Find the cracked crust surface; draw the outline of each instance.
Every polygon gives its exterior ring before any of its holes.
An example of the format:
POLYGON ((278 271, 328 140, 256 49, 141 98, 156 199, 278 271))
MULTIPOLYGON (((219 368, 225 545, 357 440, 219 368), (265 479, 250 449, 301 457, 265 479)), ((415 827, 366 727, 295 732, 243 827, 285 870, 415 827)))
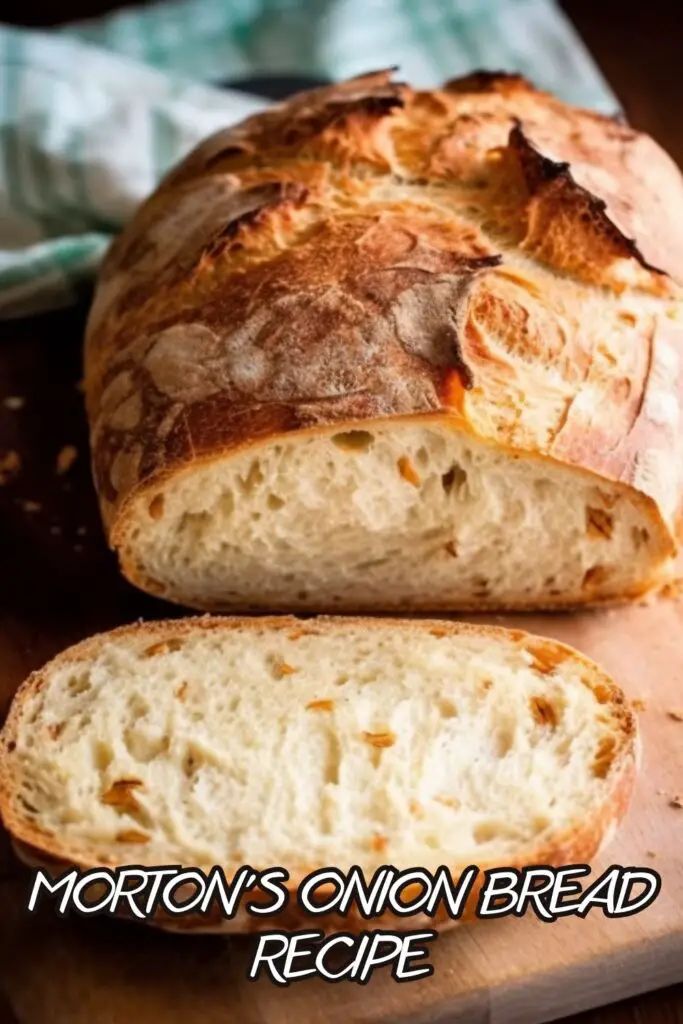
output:
POLYGON ((539 455, 632 488, 648 506, 652 527, 673 553, 681 490, 681 285, 683 281, 683 189, 677 168, 651 139, 609 118, 565 105, 514 75, 475 74, 426 93, 392 81, 390 72, 379 72, 301 95, 208 139, 169 175, 113 246, 103 268, 88 328, 85 373, 95 477, 106 528, 128 577, 150 590, 131 553, 132 498, 191 466, 287 433, 408 416, 445 416, 459 429, 507 450, 539 455))

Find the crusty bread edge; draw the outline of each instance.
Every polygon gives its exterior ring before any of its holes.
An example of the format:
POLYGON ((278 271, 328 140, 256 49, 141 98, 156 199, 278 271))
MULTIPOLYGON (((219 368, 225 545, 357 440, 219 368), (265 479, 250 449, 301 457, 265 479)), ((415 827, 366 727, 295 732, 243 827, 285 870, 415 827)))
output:
POLYGON ((677 550, 675 527, 667 523, 654 499, 631 484, 555 458, 538 450, 518 448, 493 442, 476 434, 461 415, 442 411, 388 417, 342 421, 247 439, 237 445, 197 454, 191 459, 168 464, 128 492, 114 512, 114 519, 106 530, 110 547, 117 553, 122 574, 134 585, 146 592, 182 606, 187 604, 183 596, 167 588, 137 569, 132 536, 139 507, 177 477, 210 464, 238 456, 249 450, 255 452, 283 440, 324 437, 356 429, 371 430, 395 424, 432 424, 471 436, 476 442, 519 458, 542 461, 575 473, 599 486, 607 482, 639 504, 659 539, 658 547, 659 559, 649 577, 638 586, 618 593, 596 596, 583 592, 544 598, 542 602, 529 598, 513 603, 480 598, 467 602, 436 601, 428 598, 393 605, 390 599, 382 603, 338 602, 326 604, 323 597, 313 605, 300 603, 291 597, 281 607, 271 604, 255 605, 234 603, 228 606, 193 597, 192 607, 209 612, 249 613, 253 611, 370 613, 379 611, 429 613, 512 610, 565 609, 623 603, 635 600, 665 585, 671 579, 671 561, 677 550))
MULTIPOLYGON (((12 803, 13 785, 11 767, 12 744, 20 723, 25 696, 45 685, 53 669, 91 657, 106 639, 139 636, 156 641, 201 630, 226 629, 328 630, 351 625, 371 629, 388 625, 447 636, 463 634, 504 638, 515 643, 562 652, 587 670, 583 681, 591 688, 604 687, 621 726, 622 738, 610 767, 611 791, 597 812, 579 826, 557 834, 528 851, 528 856, 508 864, 478 864, 482 872, 488 868, 587 863, 608 843, 627 809, 635 781, 639 754, 639 745, 636 718, 619 687, 597 664, 566 644, 517 629, 437 620, 318 616, 307 620, 289 616, 253 618, 203 616, 184 619, 134 623, 92 636, 63 651, 41 669, 32 673, 18 689, 0 737, 0 818, 13 838, 16 851, 24 862, 58 872, 74 866, 81 869, 114 866, 123 862, 94 856, 91 851, 61 843, 58 838, 42 831, 16 811, 12 803)), ((276 917, 250 915, 242 908, 231 921, 215 916, 188 915, 176 919, 160 913, 150 923, 173 931, 192 932, 250 933, 277 928, 287 930, 316 927, 328 931, 361 931, 370 924, 353 910, 345 919, 333 914, 313 918, 300 910, 293 896, 302 877, 320 865, 312 865, 289 881, 290 905, 276 917)), ((432 919, 424 915, 397 918, 389 912, 373 920, 370 926, 398 930, 426 927, 444 931, 456 923, 441 910, 432 919)), ((469 896, 462 921, 473 919, 481 881, 481 873, 469 896)), ((451 868, 455 877, 467 865, 456 865, 451 868)), ((224 867, 229 875, 236 865, 224 867)))

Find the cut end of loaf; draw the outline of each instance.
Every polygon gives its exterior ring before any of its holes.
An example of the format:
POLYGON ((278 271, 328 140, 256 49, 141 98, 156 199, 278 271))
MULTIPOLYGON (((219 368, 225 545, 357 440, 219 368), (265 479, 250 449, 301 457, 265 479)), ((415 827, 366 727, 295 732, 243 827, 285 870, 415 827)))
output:
POLYGON ((273 619, 257 620, 201 619, 126 627, 75 646, 28 680, 16 698, 0 743, 0 804, 5 824, 16 839, 49 856, 85 865, 133 863, 153 864, 286 866, 293 878, 317 866, 358 864, 367 872, 384 863, 425 867, 569 862, 589 859, 625 809, 635 768, 635 723, 620 691, 596 666, 564 646, 519 632, 438 622, 273 619))
POLYGON ((185 467, 157 486, 150 485, 127 505, 114 537, 126 575, 141 587, 180 603, 213 611, 268 609, 325 611, 410 610, 434 611, 479 608, 563 607, 636 597, 666 579, 671 565, 671 540, 653 504, 633 490, 543 458, 492 446, 456 429, 451 422, 429 417, 420 421, 372 421, 328 430, 288 435, 185 467))

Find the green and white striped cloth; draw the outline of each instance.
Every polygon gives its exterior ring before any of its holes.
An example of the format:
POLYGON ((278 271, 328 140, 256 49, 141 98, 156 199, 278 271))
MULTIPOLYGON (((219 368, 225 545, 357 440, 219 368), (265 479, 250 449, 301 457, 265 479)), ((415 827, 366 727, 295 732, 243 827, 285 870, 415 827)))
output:
POLYGON ((0 25, 0 318, 62 306, 74 301, 95 270, 111 238, 168 167, 207 134, 262 107, 264 100, 210 85, 221 80, 268 74, 311 74, 335 79, 396 63, 404 79, 425 86, 478 67, 519 71, 570 101, 611 111, 617 104, 569 22, 551 0, 170 0, 144 8, 129 8, 103 18, 41 33, 0 25))

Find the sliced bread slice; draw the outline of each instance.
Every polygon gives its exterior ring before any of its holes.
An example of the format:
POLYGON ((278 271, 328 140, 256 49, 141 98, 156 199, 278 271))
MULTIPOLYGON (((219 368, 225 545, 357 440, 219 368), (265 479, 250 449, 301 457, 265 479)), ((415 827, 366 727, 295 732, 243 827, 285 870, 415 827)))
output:
MULTIPOLYGON (((380 865, 462 868, 589 861, 624 812, 631 791, 636 759, 636 724, 621 692, 597 666, 567 646, 518 631, 437 621, 272 618, 252 619, 205 618, 132 625, 78 643, 32 675, 18 692, 0 740, 0 809, 6 827, 33 857, 86 866, 137 864, 235 868, 283 866, 290 872, 292 886, 314 867, 359 865, 368 877, 380 865)), ((273 927, 273 919, 238 916, 224 925, 233 931, 273 927)), ((290 901, 287 926, 301 925, 290 901)), ((326 927, 354 927, 338 919, 325 921, 326 927)), ((416 927, 415 918, 402 918, 398 927, 416 927)), ((208 923, 179 918, 182 928, 208 923)))

